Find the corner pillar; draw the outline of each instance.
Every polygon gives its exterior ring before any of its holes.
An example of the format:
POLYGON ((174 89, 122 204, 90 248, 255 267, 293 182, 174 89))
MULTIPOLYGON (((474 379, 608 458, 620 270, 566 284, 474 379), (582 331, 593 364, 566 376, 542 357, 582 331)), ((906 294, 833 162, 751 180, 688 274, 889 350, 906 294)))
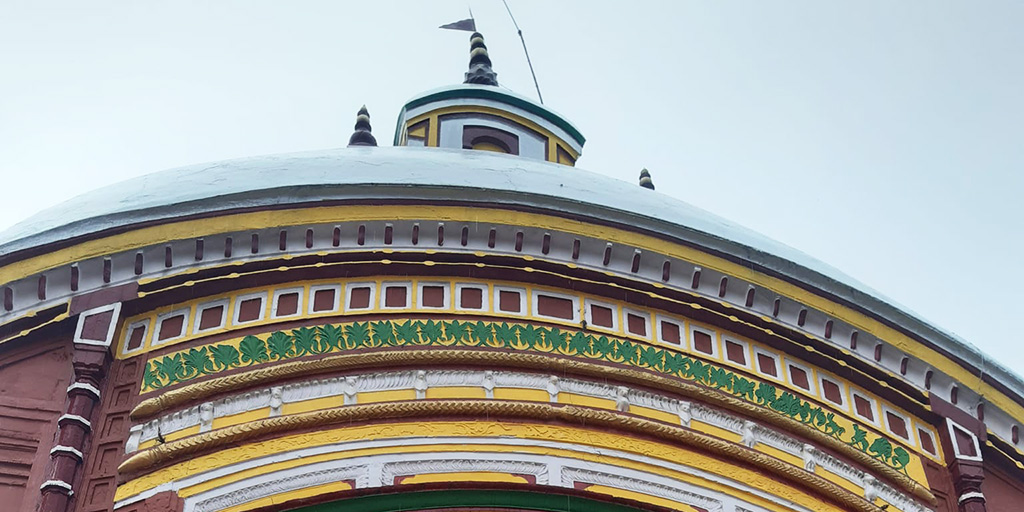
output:
POLYGON ((93 414, 100 403, 101 387, 111 362, 110 348, 120 313, 120 302, 84 311, 80 314, 74 336, 74 347, 72 361, 74 373, 73 382, 67 389, 68 399, 64 412, 58 419, 58 433, 56 442, 50 451, 50 462, 47 469, 45 482, 41 486, 41 500, 39 512, 67 512, 75 491, 74 484, 86 457, 85 451, 93 426, 93 414))

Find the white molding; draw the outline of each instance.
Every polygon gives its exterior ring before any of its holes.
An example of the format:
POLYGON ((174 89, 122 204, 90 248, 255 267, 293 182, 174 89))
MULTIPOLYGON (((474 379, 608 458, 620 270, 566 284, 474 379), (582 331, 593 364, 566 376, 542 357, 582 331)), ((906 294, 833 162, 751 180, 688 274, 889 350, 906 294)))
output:
POLYGON ((341 284, 323 284, 310 286, 306 309, 308 315, 323 315, 341 312, 341 302, 344 295, 341 284), (334 297, 332 307, 328 310, 318 311, 314 311, 316 292, 324 290, 334 290, 334 297))
POLYGON ((484 283, 468 282, 463 283, 455 282, 455 293, 454 302, 456 310, 477 311, 490 311, 491 298, 488 285, 484 283), (462 294, 462 290, 467 288, 480 290, 481 294, 481 308, 467 308, 463 306, 461 298, 462 294))
POLYGON ((946 422, 955 458, 963 460, 979 461, 983 460, 978 437, 968 429, 946 417, 946 422), (976 455, 972 456, 961 454, 960 451, 954 429, 959 430, 969 435, 973 443, 976 455))
MULTIPOLYGON (((510 388, 546 390, 552 403, 556 403, 562 391, 615 401, 617 410, 628 411, 631 404, 677 415, 680 425, 688 428, 694 420, 741 435, 745 445, 753 447, 760 443, 801 458, 804 468, 818 466, 858 486, 862 485, 865 473, 811 445, 806 445, 786 433, 744 420, 725 411, 647 391, 572 378, 560 378, 555 375, 502 371, 476 370, 409 370, 337 377, 290 383, 280 387, 281 402, 288 403, 333 396, 339 397, 337 406, 357 403, 358 392, 400 390, 415 390, 418 398, 425 398, 427 390, 432 387, 455 386, 483 387, 488 397, 493 398, 493 389, 510 388)), ((217 417, 270 407, 273 416, 274 387, 222 398, 214 403, 217 417)), ((209 403, 167 415, 149 423, 143 440, 156 438, 156 424, 162 424, 161 432, 165 433, 189 426, 181 421, 186 417, 198 424, 202 407, 209 403)), ((878 484, 874 492, 891 503, 915 503, 894 489, 878 484)), ((900 508, 907 512, 918 511, 911 504, 900 508)))
POLYGON ((141 352, 145 349, 147 338, 151 338, 151 344, 153 336, 154 325, 152 325, 151 318, 147 317, 127 325, 123 333, 122 350, 122 354, 127 355, 141 352), (128 345, 131 335, 135 329, 140 327, 144 330, 141 344, 136 349, 129 349, 128 345))
POLYGON ((289 288, 275 289, 272 296, 271 301, 270 318, 273 319, 297 317, 302 315, 306 292, 303 286, 289 288), (277 311, 278 309, 280 296, 294 293, 297 294, 296 312, 288 315, 279 315, 277 311))
POLYGON ((185 337, 189 332, 192 319, 192 307, 189 306, 157 315, 150 345, 153 347, 171 342, 185 337), (169 318, 172 318, 179 315, 183 315, 182 327, 179 334, 162 340, 160 338, 163 321, 169 318))
POLYGON ((723 333, 721 337, 723 347, 721 360, 728 365, 735 365, 750 370, 754 370, 755 359, 756 357, 755 353, 751 348, 750 343, 737 337, 728 335, 723 333), (729 358, 728 343, 733 343, 743 347, 744 363, 738 363, 729 358))
POLYGON ((343 312, 356 311, 371 311, 377 307, 377 298, 376 294, 378 286, 376 282, 356 281, 358 282, 345 282, 344 302, 341 307, 343 312), (351 297, 352 291, 357 288, 369 288, 369 295, 366 308, 351 308, 351 297))
POLYGON ((689 352, 692 351, 688 339, 686 321, 670 316, 655 312, 653 316, 652 323, 654 329, 657 333, 654 339, 658 343, 689 352), (679 333, 679 344, 664 340, 662 332, 662 322, 666 322, 677 326, 679 333))
POLYGON ((84 460, 84 456, 82 452, 74 447, 62 445, 56 445, 49 452, 51 456, 57 453, 66 453, 70 454, 74 456, 80 461, 84 460))
MULTIPOLYGON (((526 474, 534 476, 538 485, 548 485, 546 465, 542 463, 492 458, 478 458, 474 457, 463 459, 444 459, 401 461, 382 464, 382 484, 386 486, 393 485, 394 479, 400 477, 428 473, 488 472, 497 472, 517 474, 526 474)), ((516 456, 509 453, 509 457, 516 456)))
POLYGON ((654 334, 655 329, 653 325, 653 316, 650 312, 624 307, 621 308, 622 320, 622 333, 626 336, 638 338, 650 341, 655 339, 654 334), (642 318, 645 324, 645 328, 646 334, 644 335, 634 333, 629 330, 629 326, 628 315, 632 314, 642 318))
MULTIPOLYGON (((404 310, 411 309, 413 304, 412 296, 414 291, 412 281, 382 281, 380 285, 379 309, 387 311, 404 310), (405 301, 403 305, 399 306, 386 306, 388 288, 403 288, 405 291, 405 301)), ((371 308, 374 306, 374 302, 371 300, 371 308)), ((373 292, 371 292, 371 299, 373 298, 373 292)))
POLYGON ((973 492, 967 492, 961 495, 958 499, 958 504, 962 504, 965 501, 972 499, 981 499, 983 502, 985 499, 983 493, 979 492, 971 491, 973 492))
POLYGON ((492 295, 493 312, 517 316, 527 316, 529 313, 530 302, 526 288, 507 286, 501 286, 494 285, 492 295), (500 310, 500 291, 517 292, 520 298, 520 312, 500 310))
POLYGON ((58 419, 58 424, 59 424, 66 420, 72 421, 80 424, 84 426, 87 430, 91 430, 91 425, 90 421, 83 417, 79 415, 69 414, 62 414, 58 419))
POLYGON ((584 297, 583 301, 584 315, 584 319, 587 323, 587 328, 605 332, 618 333, 620 324, 619 320, 620 312, 620 308, 615 304, 587 297, 584 297), (611 313, 611 326, 601 326, 594 323, 592 311, 593 306, 609 309, 611 313))
POLYGON ((580 295, 567 294, 544 289, 540 289, 532 288, 529 301, 533 314, 536 318, 548 319, 561 322, 568 322, 576 324, 580 323, 580 295), (571 318, 567 318, 545 315, 539 312, 539 297, 542 295, 552 298, 570 301, 572 314, 571 318))
POLYGON ((230 298, 216 299, 196 305, 195 312, 195 317, 193 322, 191 331, 192 335, 197 335, 203 333, 212 331, 223 328, 228 325, 230 298), (200 330, 200 326, 202 319, 202 315, 205 310, 218 307, 222 307, 220 319, 218 325, 200 330))
POLYGON ((79 313, 73 340, 77 344, 100 346, 109 347, 113 340, 114 334, 120 322, 121 301, 115 303, 97 307, 79 313), (93 340, 80 338, 87 318, 96 315, 108 312, 112 312, 106 335, 104 340, 93 340))
POLYGON ((654 478, 646 479, 631 478, 613 473, 566 467, 561 470, 563 487, 571 487, 578 482, 607 486, 631 491, 705 509, 711 512, 719 512, 723 510, 722 501, 684 489, 678 481, 671 481, 674 485, 664 482, 655 483, 654 478))
POLYGON ((68 386, 67 391, 69 393, 74 390, 79 389, 84 390, 90 393, 98 400, 101 398, 101 393, 99 389, 92 385, 86 382, 75 382, 68 386))
POLYGON ((692 349, 692 352, 700 357, 704 357, 719 358, 721 352, 720 341, 718 333, 714 330, 695 325, 691 322, 688 322, 687 337, 688 346, 692 349), (710 354, 697 350, 694 340, 694 332, 699 332, 710 336, 712 352, 710 354))
MULTIPOLYGON (((451 309, 452 303, 452 287, 450 282, 432 281, 416 281, 416 299, 414 307, 418 309, 423 309, 431 311, 445 311, 451 309), (439 287, 444 290, 443 297, 442 306, 427 306, 423 304, 423 291, 424 287, 439 287)), ((486 290, 481 294, 486 296, 486 290)))
POLYGON ((267 317, 267 308, 269 291, 265 291, 246 294, 236 296, 233 304, 232 321, 232 325, 243 325, 261 321, 267 317), (241 303, 254 299, 260 299, 260 314, 258 318, 252 320, 242 321, 239 318, 241 310, 241 303))
POLYGON ((186 499, 185 512, 213 512, 277 494, 319 485, 359 478, 366 473, 366 466, 351 466, 331 467, 327 464, 319 464, 320 469, 309 471, 279 471, 219 487, 186 499))
MULTIPOLYGON (((132 504, 164 491, 174 492, 246 470, 286 460, 298 460, 316 456, 375 448, 404 447, 414 450, 418 446, 449 445, 491 445, 551 448, 573 453, 602 456, 634 461, 682 473, 720 485, 725 485, 790 510, 802 512, 812 512, 785 499, 750 487, 742 483, 676 462, 613 449, 608 449, 560 441, 535 440, 510 437, 447 437, 441 436, 350 441, 305 448, 244 460, 205 472, 185 476, 178 480, 166 483, 115 503, 115 509, 132 504)), ((585 462, 570 456, 559 457, 511 452, 492 453, 484 452, 422 452, 413 451, 405 453, 386 453, 378 455, 339 459, 262 475, 248 481, 211 489, 206 492, 186 499, 186 511, 190 511, 190 504, 249 485, 256 485, 292 474, 313 472, 339 465, 354 467, 365 475, 365 479, 356 478, 358 488, 380 486, 380 467, 387 462, 417 460, 486 459, 540 462, 547 464, 550 476, 551 469, 563 466, 573 468, 599 470, 611 474, 623 474, 627 477, 642 476, 641 480, 656 480, 673 482, 677 485, 689 485, 660 476, 600 463, 585 462)), ((760 512, 764 510, 756 507, 749 510, 760 512)), ((548 480, 548 485, 559 485, 554 481, 548 480)), ((922 510, 906 509, 915 512, 926 512, 922 510)))
POLYGON ((70 483, 60 480, 47 480, 40 485, 40 491, 50 487, 55 487, 61 489, 70 497, 73 493, 72 485, 70 483))

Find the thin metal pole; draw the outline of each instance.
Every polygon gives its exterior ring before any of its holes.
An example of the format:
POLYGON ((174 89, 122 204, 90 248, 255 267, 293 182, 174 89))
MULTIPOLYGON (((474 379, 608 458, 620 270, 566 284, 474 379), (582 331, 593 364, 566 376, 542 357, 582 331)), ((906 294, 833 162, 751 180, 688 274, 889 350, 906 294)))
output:
POLYGON ((506 0, 503 0, 504 5, 511 18, 521 40, 524 51, 538 95, 539 100, 542 105, 544 103, 537 79, 528 51, 522 31, 517 24, 506 0))

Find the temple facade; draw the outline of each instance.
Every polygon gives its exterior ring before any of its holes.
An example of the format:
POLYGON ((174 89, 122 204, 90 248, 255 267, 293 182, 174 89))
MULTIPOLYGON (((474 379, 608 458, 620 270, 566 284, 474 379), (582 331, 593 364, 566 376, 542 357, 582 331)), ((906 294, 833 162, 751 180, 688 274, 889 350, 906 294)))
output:
POLYGON ((500 87, 482 36, 474 33, 465 83, 426 92, 408 101, 399 114, 393 147, 379 147, 364 107, 346 148, 232 160, 159 172, 95 191, 47 210, 0 234, 0 509, 42 512, 444 511, 926 512, 1004 512, 1024 509, 1023 381, 970 346, 821 262, 654 190, 650 172, 629 184, 575 168, 586 141, 578 128, 547 106, 500 87))

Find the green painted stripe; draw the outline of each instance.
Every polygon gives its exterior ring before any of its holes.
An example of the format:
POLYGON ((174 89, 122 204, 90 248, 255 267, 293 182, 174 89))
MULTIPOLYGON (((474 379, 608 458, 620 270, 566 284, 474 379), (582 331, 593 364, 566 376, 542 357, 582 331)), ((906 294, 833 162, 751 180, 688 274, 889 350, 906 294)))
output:
MULTIPOLYGON (((412 100, 403 107, 404 111, 418 107, 431 102, 462 98, 489 99, 517 107, 539 116, 557 126, 568 133, 582 147, 585 143, 586 139, 576 128, 563 118, 541 106, 523 99, 506 94, 496 89, 458 88, 456 89, 447 89, 418 98, 412 100)), ((396 130, 395 139, 396 146, 398 141, 398 133, 396 130)))
POLYGON ((364 496, 293 509, 293 512, 397 512, 411 510, 423 510, 458 507, 516 508, 549 512, 640 512, 641 509, 576 496, 518 491, 494 490, 446 490, 442 491, 422 491, 364 496))

